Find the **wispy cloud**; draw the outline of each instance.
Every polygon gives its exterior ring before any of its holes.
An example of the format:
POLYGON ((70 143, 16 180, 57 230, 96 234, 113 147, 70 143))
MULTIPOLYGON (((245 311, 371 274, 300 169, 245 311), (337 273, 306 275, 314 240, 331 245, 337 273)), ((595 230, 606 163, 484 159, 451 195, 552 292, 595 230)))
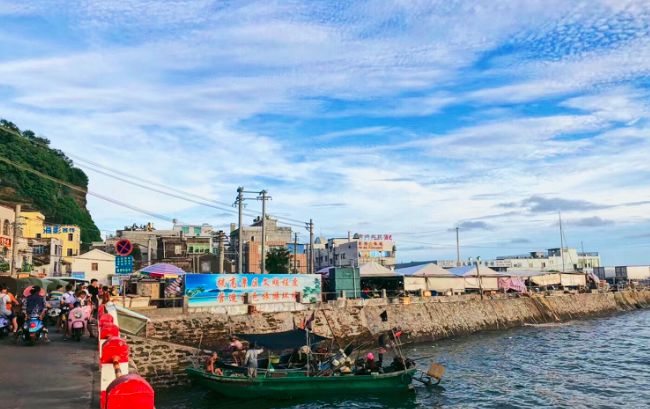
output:
MULTIPOLYGON (((427 259, 453 257, 454 237, 448 230, 460 219, 471 242, 498 241, 506 246, 539 245, 554 241, 553 212, 564 211, 577 229, 606 224, 622 238, 625 221, 643 220, 650 206, 644 187, 650 185, 650 119, 646 78, 650 72, 650 2, 623 1, 419 2, 356 2, 335 6, 326 2, 223 2, 204 0, 155 1, 49 0, 18 2, 0 0, 0 115, 47 136, 57 148, 140 176, 231 203, 236 186, 267 187, 273 196, 269 211, 302 219, 315 218, 318 228, 336 235, 351 229, 394 232, 397 240, 413 237, 436 245, 404 246, 400 257, 427 259)), ((134 189, 105 176, 91 174, 91 189, 118 194, 126 201, 190 221, 227 225, 231 217, 134 189)), ((139 216, 91 199, 91 211, 104 227, 131 223, 139 216)), ((600 246, 624 245, 604 238, 600 246)))

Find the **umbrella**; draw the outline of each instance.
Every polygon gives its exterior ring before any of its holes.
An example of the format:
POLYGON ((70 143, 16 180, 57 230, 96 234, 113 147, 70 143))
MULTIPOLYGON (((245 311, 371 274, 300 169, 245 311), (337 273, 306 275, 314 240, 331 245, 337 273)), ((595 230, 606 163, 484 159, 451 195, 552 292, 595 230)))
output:
POLYGON ((26 288, 33 286, 39 286, 45 291, 50 284, 50 280, 34 277, 28 277, 24 278, 17 279, 17 293, 23 293, 26 288))
POLYGON ((9 292, 16 294, 17 292, 17 279, 12 277, 6 276, 0 276, 0 284, 3 284, 7 286, 9 292))
MULTIPOLYGON (((31 291, 34 286, 27 286, 23 292, 23 297, 27 297, 31 295, 31 291)), ((44 297, 46 296, 46 292, 44 288, 42 286, 41 289, 39 293, 40 296, 44 297)))
POLYGON ((176 278, 179 276, 186 274, 183 270, 176 266, 170 264, 164 263, 158 263, 146 267, 140 270, 140 272, 155 278, 176 278))
POLYGON ((59 287, 66 287, 68 283, 68 282, 65 281, 57 278, 49 277, 46 279, 51 282, 49 283, 47 287, 47 291, 50 292, 55 290, 59 287))

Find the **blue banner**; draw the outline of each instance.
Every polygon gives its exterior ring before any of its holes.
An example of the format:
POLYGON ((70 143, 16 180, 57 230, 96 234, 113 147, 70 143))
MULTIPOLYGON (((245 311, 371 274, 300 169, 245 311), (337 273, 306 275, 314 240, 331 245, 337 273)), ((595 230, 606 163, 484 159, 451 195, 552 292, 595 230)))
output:
POLYGON ((249 294, 252 303, 271 303, 296 302, 296 293, 302 293, 302 303, 313 303, 321 300, 321 275, 295 274, 185 274, 185 294, 189 300, 189 306, 198 307, 220 305, 230 305, 243 304, 245 294, 249 294))
POLYGON ((133 256, 115 256, 115 273, 119 275, 128 275, 132 274, 133 270, 134 262, 133 256))

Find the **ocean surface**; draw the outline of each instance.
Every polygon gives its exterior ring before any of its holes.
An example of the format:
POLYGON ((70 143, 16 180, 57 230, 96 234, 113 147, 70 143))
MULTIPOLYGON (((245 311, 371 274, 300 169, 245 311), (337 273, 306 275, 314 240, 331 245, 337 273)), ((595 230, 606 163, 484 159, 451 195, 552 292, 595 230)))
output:
POLYGON ((222 397, 195 387, 177 388, 157 393, 156 409, 253 409, 276 408, 314 409, 335 408, 495 408, 650 408, 650 310, 639 310, 631 312, 565 323, 533 325, 505 331, 482 332, 471 336, 409 346, 404 353, 416 361, 424 371, 433 360, 444 363, 447 371, 440 387, 427 387, 416 385, 414 392, 391 396, 375 397, 369 396, 320 398, 316 401, 235 400, 222 397))

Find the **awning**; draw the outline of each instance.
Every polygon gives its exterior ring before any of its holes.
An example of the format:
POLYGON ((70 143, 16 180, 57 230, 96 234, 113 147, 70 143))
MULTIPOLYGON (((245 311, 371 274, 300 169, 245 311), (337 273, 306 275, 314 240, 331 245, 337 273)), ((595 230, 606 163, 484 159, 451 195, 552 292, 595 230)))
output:
MULTIPOLYGON (((252 344, 253 343, 266 348, 274 350, 279 350, 299 348, 306 344, 306 331, 301 329, 296 329, 290 331, 262 334, 236 334, 235 336, 252 344)), ((312 346, 313 345, 328 339, 324 337, 310 333, 309 336, 312 346)))

